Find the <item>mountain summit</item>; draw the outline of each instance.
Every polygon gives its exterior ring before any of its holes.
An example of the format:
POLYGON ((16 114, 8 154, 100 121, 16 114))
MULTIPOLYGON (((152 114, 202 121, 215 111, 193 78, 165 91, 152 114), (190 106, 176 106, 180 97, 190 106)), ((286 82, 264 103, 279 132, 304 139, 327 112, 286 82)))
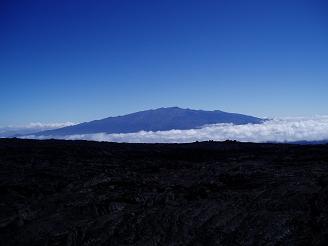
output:
POLYGON ((184 109, 177 107, 169 107, 143 111, 115 117, 109 117, 104 119, 87 122, 76 125, 37 133, 36 135, 55 136, 73 135, 77 134, 106 133, 129 133, 141 131, 163 131, 175 129, 185 130, 186 129, 194 129, 208 124, 229 123, 241 125, 244 124, 256 124, 261 123, 265 120, 256 117, 233 113, 229 113, 217 110, 211 111, 184 109))

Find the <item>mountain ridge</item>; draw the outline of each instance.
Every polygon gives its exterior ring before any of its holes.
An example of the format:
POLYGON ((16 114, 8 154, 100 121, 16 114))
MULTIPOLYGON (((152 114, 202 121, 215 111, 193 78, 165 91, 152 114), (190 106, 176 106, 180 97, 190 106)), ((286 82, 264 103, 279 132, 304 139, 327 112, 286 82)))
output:
POLYGON ((228 113, 223 111, 217 110, 210 111, 202 110, 185 109, 176 107, 161 108, 146 110, 118 116, 112 116, 105 118, 82 123, 75 125, 52 130, 43 131, 35 133, 35 135, 56 136, 70 135, 89 134, 104 132, 105 133, 129 133, 143 131, 165 131, 174 129, 178 130, 195 129, 209 124, 230 123, 239 125, 248 124, 259 124, 266 120, 248 115, 233 113, 228 113))

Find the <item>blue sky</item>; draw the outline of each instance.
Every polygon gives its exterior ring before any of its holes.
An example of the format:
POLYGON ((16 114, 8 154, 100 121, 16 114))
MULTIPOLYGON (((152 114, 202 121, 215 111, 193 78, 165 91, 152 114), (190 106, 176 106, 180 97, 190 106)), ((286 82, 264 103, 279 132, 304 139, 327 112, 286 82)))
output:
POLYGON ((142 0, 74 1, 68 0, 26 1, 5 0, 0 2, 0 125, 21 124, 32 122, 62 122, 67 121, 80 122, 152 108, 167 106, 176 106, 210 110, 215 109, 261 116, 305 116, 327 114, 328 96, 328 5, 322 0, 274 1, 196 0, 142 0))

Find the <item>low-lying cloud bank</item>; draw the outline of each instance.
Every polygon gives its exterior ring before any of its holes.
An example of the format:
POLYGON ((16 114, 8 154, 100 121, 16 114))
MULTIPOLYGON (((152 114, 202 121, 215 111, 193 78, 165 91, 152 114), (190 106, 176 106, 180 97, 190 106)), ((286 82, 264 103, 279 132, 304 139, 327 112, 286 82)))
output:
POLYGON ((235 140, 245 142, 284 142, 307 141, 317 141, 328 140, 328 116, 316 116, 318 117, 306 118, 282 118, 269 120, 261 124, 236 125, 230 124, 218 124, 205 126, 199 129, 162 131, 154 132, 147 132, 143 131, 134 133, 120 134, 108 134, 104 133, 88 134, 64 136, 59 137, 53 136, 27 136, 23 138, 45 139, 54 138, 61 139, 76 140, 112 141, 117 142, 144 143, 181 143, 212 140, 218 141, 231 140, 235 140))
POLYGON ((0 137, 11 137, 17 135, 25 134, 29 134, 41 131, 50 130, 64 127, 73 125, 76 124, 71 122, 55 123, 47 123, 33 122, 35 123, 30 123, 26 125, 22 125, 0 126, 0 137))

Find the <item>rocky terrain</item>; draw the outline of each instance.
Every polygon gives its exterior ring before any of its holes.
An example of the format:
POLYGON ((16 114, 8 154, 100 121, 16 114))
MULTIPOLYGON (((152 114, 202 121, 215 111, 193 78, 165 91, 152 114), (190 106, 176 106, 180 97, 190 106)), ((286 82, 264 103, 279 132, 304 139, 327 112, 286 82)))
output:
POLYGON ((259 144, 228 142, 205 142, 189 144, 127 144, 50 140, 41 141, 12 139, 1 139, 0 144, 0 245, 65 245, 69 246, 84 245, 259 245, 328 245, 328 145, 313 145, 305 146, 297 145, 259 144))

